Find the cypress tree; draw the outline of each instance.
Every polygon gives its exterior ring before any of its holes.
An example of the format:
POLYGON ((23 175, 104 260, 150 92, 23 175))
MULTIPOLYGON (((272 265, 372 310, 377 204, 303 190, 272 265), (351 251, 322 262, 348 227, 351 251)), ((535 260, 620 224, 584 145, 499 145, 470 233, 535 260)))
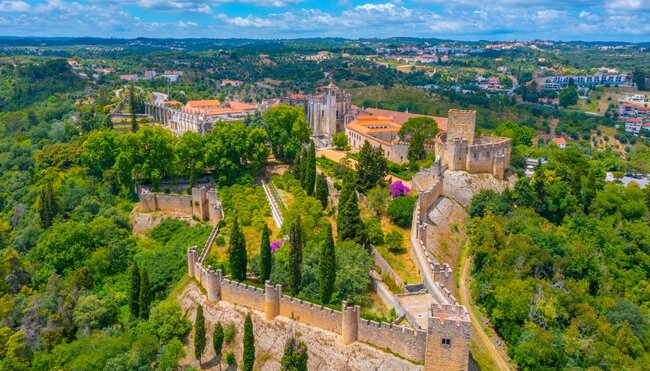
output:
POLYGON ((231 273, 231 276, 234 280, 241 281, 245 280, 246 276, 247 258, 245 238, 236 218, 235 218, 231 229, 230 238, 229 261, 231 273))
POLYGON ((247 314, 244 324, 243 354, 243 369, 246 371, 252 371, 254 366, 255 358, 255 348, 254 339, 253 326, 250 314, 247 314))
POLYGON ((270 230, 266 224, 264 224, 261 240, 260 254, 261 258, 260 277, 264 282, 270 278, 272 267, 272 254, 270 244, 270 230))
POLYGON ((335 248, 333 239, 331 225, 327 229, 327 234, 326 239, 321 251, 319 262, 320 282, 319 280, 320 290, 320 298, 323 303, 329 303, 333 294, 336 277, 336 267, 335 248))
POLYGON ((145 319, 149 319, 150 301, 151 301, 150 294, 150 290, 148 277, 148 273, 145 267, 141 270, 140 287, 139 312, 140 318, 145 319))
POLYGON ((287 371, 308 371, 308 353, 306 344, 301 341, 299 342, 293 335, 286 342, 283 356, 281 360, 281 369, 287 371))
POLYGON ((350 176, 345 178, 339 201, 339 208, 337 220, 338 235, 339 241, 352 240, 360 244, 365 245, 365 227, 361 219, 357 196, 354 187, 354 178, 350 176))
POLYGON ((51 226, 55 218, 59 211, 58 204, 51 183, 49 183, 41 189, 41 193, 39 198, 39 202, 38 211, 40 219, 41 225, 43 228, 47 228, 51 226))
POLYGON ((221 360, 222 350, 224 339, 224 330, 222 324, 218 321, 214 329, 213 334, 212 341, 213 339, 213 348, 217 357, 218 357, 219 362, 220 366, 221 369, 221 363, 220 365, 221 360))
POLYGON ((136 117, 136 111, 137 105, 136 101, 134 88, 133 84, 130 85, 129 94, 129 102, 131 109, 131 120, 132 132, 137 132, 139 128, 138 123, 136 117))
POLYGON ((200 362, 201 358, 204 353, 206 345, 206 334, 205 323, 202 306, 198 306, 197 311, 194 328, 194 354, 196 359, 200 362))
POLYGON ((292 173, 297 180, 302 180, 302 176, 301 172, 302 168, 301 161, 302 163, 302 155, 301 151, 298 151, 295 156, 292 169, 292 173))
POLYGON ((291 226, 289 235, 290 241, 290 248, 288 260, 288 268, 289 272, 288 281, 288 285, 290 293, 295 296, 299 293, 301 287, 302 265, 302 250, 303 246, 302 241, 302 234, 301 227, 300 218, 299 214, 295 221, 291 226))
POLYGON ((312 141, 308 150, 305 163, 304 180, 304 188, 308 195, 313 196, 316 179, 316 170, 315 147, 314 142, 312 141))
POLYGON ((131 314, 137 318, 139 316, 140 294, 140 274, 137 262, 134 260, 131 270, 131 286, 129 307, 131 314))
POLYGON ((324 210, 327 208, 328 204, 329 191, 328 188, 327 179, 324 173, 318 174, 315 193, 315 197, 320 201, 322 206, 324 210))

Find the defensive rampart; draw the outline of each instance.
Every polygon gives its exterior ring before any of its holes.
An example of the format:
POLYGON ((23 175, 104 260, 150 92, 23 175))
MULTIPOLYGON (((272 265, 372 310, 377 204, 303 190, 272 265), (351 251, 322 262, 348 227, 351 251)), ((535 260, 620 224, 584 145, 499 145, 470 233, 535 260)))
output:
POLYGON ((218 199, 217 193, 214 189, 209 190, 205 187, 191 189, 191 194, 169 194, 158 192, 150 192, 142 188, 139 194, 141 208, 143 212, 154 212, 158 211, 169 212, 184 214, 191 216, 203 221, 208 220, 212 220, 215 224, 223 217, 221 205, 218 199))
POLYGON ((344 300, 340 311, 325 307, 282 294, 282 286, 266 283, 264 289, 231 280, 223 277, 221 270, 214 270, 202 267, 197 260, 198 253, 196 247, 188 249, 188 267, 190 276, 195 278, 206 291, 209 301, 217 301, 222 300, 265 312, 267 320, 271 320, 278 315, 296 320, 302 323, 327 330, 341 335, 343 344, 348 344, 359 341, 392 351, 416 362, 425 362, 427 331, 415 330, 387 323, 364 320, 360 318, 360 306, 348 306, 344 300))

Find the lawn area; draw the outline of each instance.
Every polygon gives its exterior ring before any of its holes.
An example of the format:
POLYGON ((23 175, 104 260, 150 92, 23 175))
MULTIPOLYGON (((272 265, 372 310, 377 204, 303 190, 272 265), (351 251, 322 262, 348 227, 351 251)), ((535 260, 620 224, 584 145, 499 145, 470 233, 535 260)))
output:
POLYGON ((219 190, 220 198, 224 207, 225 219, 225 225, 220 228, 219 235, 223 237, 223 243, 219 243, 219 237, 217 240, 210 254, 210 259, 218 263, 225 263, 227 259, 228 242, 231 224, 234 216, 237 216, 246 240, 247 250, 249 259, 258 254, 260 250, 262 225, 265 224, 271 229, 271 242, 279 238, 279 231, 272 218, 270 207, 266 198, 263 188, 260 186, 251 187, 239 185, 234 185, 231 187, 224 187, 219 190))
MULTIPOLYGON (((398 230, 403 235, 403 250, 399 252, 390 251, 386 245, 379 245, 375 246, 382 256, 405 283, 410 284, 418 283, 422 281, 417 269, 415 263, 411 257, 410 248, 410 229, 397 226, 386 216, 381 216, 380 223, 384 235, 388 234, 391 230, 398 230)), ((363 202, 359 204, 363 221, 373 217, 370 211, 363 202)))
POLYGON ((362 309, 361 317, 363 318, 372 320, 380 322, 382 321, 390 323, 395 320, 397 316, 395 312, 392 308, 388 308, 380 298, 376 292, 372 291, 365 294, 371 301, 371 305, 363 308, 362 309))

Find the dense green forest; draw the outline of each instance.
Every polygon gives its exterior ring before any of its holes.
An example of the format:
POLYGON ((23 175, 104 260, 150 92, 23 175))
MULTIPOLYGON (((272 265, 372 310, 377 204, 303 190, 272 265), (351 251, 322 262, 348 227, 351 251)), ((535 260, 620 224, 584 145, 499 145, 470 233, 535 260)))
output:
POLYGON ((650 237, 650 192, 633 185, 626 187, 612 183, 604 184, 600 160, 588 158, 575 149, 553 151, 547 163, 537 167, 532 178, 519 178, 513 190, 498 194, 492 191, 482 191, 473 197, 470 212, 472 220, 468 229, 470 254, 474 257, 472 293, 508 344, 511 357, 524 369, 644 369, 650 359, 650 237))

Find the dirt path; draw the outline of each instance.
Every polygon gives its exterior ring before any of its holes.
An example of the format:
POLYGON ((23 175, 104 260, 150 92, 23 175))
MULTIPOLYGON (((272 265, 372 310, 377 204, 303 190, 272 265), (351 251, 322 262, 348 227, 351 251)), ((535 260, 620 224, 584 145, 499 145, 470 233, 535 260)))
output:
POLYGON ((482 328, 480 320, 474 313, 471 306, 471 296, 469 291, 468 282, 469 272, 471 265, 471 261, 468 257, 464 263, 460 274, 459 281, 460 286, 459 290, 460 294, 460 300, 467 308, 471 321, 473 330, 481 344, 479 346, 488 352, 496 366, 501 370, 509 370, 511 369, 503 353, 496 346, 482 328))

